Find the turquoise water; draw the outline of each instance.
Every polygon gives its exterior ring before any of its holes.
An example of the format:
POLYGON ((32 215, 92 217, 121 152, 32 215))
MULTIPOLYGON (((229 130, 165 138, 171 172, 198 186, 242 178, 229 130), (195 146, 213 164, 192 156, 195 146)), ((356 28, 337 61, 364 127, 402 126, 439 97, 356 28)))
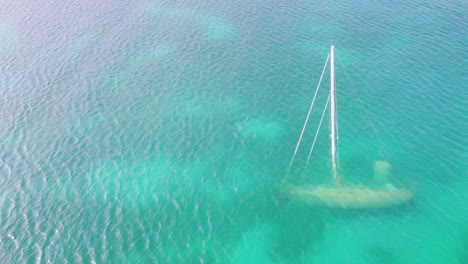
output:
MULTIPOLYGON (((414 263, 468 263, 468 187, 467 90, 468 76, 467 21, 468 5, 465 1, 274 1, 65 1, 7 0, 0 10, 0 209, 0 259, 2 263, 414 263), (331 35, 337 48, 337 80, 340 135, 340 165, 345 182, 362 183, 371 181, 373 161, 385 158, 392 166, 392 183, 415 190, 416 200, 407 206, 387 210, 343 212, 309 207, 280 193, 278 187, 285 174, 328 52, 331 35), (378 137, 363 115, 353 90, 366 107, 378 137)), ((320 135, 311 164, 303 170, 308 148, 300 148, 290 180, 299 183, 323 183, 330 174, 328 137, 325 128, 320 135)), ((310 127, 303 146, 311 144, 314 132, 310 127)), ((324 106, 326 94, 321 92, 317 110, 324 106)), ((320 114, 314 113, 312 120, 316 124, 320 114)))

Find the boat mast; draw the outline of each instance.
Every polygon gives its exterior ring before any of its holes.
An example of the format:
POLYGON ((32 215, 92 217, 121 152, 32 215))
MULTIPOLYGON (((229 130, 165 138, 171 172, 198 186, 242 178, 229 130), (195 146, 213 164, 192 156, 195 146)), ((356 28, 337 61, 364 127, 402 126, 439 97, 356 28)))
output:
POLYGON ((331 135, 330 133, 331 143, 331 156, 332 162, 333 178, 336 184, 341 184, 340 177, 337 172, 336 151, 336 139, 335 130, 336 126, 335 122, 336 122, 335 87, 335 75, 334 56, 334 52, 335 48, 332 44, 330 52, 331 65, 330 63, 330 77, 331 75, 330 82, 330 127, 331 135))

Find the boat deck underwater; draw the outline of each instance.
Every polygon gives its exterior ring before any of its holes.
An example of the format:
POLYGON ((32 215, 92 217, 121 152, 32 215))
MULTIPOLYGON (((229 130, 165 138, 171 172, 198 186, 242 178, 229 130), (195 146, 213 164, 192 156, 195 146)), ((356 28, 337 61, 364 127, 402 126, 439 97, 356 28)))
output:
POLYGON ((302 186, 288 185, 284 187, 284 190, 293 197, 314 206, 322 206, 331 208, 352 209, 361 209, 384 208, 401 205, 410 201, 414 198, 414 194, 408 190, 396 188, 393 185, 389 184, 387 186, 374 189, 362 186, 302 186))

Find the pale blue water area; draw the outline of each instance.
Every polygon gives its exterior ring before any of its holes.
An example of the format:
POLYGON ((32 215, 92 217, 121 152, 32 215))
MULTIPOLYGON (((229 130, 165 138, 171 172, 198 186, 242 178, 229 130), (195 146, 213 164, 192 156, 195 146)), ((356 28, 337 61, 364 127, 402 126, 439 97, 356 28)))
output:
MULTIPOLYGON (((380 263, 468 263, 468 138, 468 48, 468 3, 464 1, 186 1, 106 1, 6 0, 0 10, 0 263, 380 263), (415 201, 405 206, 375 211, 341 211, 312 207, 280 193, 280 184, 285 175, 329 49, 331 35, 336 46, 337 86, 340 141, 340 171, 346 183, 370 183, 372 179, 374 161, 384 159, 392 165, 392 184, 415 191, 415 201), (358 99, 365 105, 372 125, 367 122, 358 99)), ((301 184, 321 184, 330 180, 331 170, 327 124, 320 135, 309 166, 303 169, 326 96, 324 89, 319 93, 317 106, 288 180, 301 184)), ((328 89, 328 72, 322 86, 328 89)))

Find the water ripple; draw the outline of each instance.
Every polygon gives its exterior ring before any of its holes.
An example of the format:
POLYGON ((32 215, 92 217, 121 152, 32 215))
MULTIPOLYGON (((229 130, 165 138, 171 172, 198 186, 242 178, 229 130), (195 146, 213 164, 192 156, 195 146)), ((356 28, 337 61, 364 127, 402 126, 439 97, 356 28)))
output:
MULTIPOLYGON (((153 263, 181 263, 318 262, 341 263, 351 260, 361 263, 380 262, 419 263, 456 261, 463 245, 466 191, 465 169, 466 147, 466 93, 465 4, 459 1, 426 3, 421 1, 382 3, 354 2, 328 3, 280 1, 272 5, 263 1, 225 3, 196 1, 145 3, 126 1, 119 3, 49 1, 38 3, 22 0, 5 2, 2 11, 7 19, 0 24, 1 92, 0 117, 0 257, 4 262, 153 263), (276 188, 285 171, 327 51, 331 34, 341 58, 365 104, 382 142, 377 144, 368 124, 360 120, 362 114, 341 67, 337 67, 342 165, 352 181, 355 174, 368 172, 383 146, 394 171, 394 181, 417 190, 417 201, 407 208, 377 213, 339 213, 312 209, 284 198, 276 188)), ((321 137, 309 172, 313 175, 329 175, 327 131, 321 137)))

